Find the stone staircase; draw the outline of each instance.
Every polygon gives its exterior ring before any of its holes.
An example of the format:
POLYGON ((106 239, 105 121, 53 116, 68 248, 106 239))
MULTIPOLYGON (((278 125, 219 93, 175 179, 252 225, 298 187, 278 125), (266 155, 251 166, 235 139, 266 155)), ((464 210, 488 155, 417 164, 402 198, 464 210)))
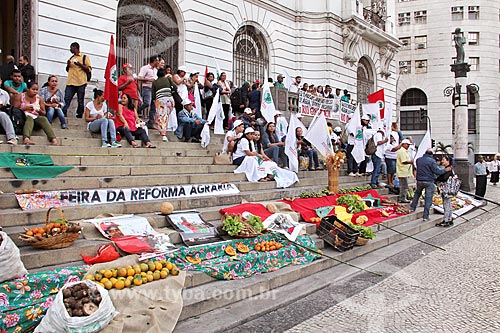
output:
MULTIPOLYGON (((168 132, 169 142, 162 142, 157 132, 150 130, 150 138, 158 149, 133 149, 123 140, 123 148, 101 148, 100 135, 88 133, 83 119, 70 119, 68 129, 62 131, 56 122, 54 127, 61 146, 49 146, 45 135, 40 131, 35 131, 32 139, 38 144, 31 146, 12 146, 5 144, 0 145, 0 152, 21 152, 50 154, 56 165, 72 165, 73 169, 54 178, 30 180, 15 179, 8 168, 0 168, 0 190, 4 192, 0 197, 0 227, 7 232, 20 248, 22 260, 29 271, 45 270, 57 267, 82 264, 81 255, 95 255, 98 247, 108 241, 79 238, 71 247, 59 250, 38 250, 24 244, 17 239, 17 235, 26 227, 42 226, 45 222, 46 210, 21 211, 13 192, 20 189, 35 188, 45 191, 71 189, 102 189, 165 185, 200 184, 227 182, 234 183, 240 191, 238 195, 220 196, 207 196, 188 199, 170 199, 176 210, 199 210, 205 220, 216 226, 220 225, 220 209, 246 201, 269 201, 296 196, 305 191, 320 191, 327 186, 327 171, 299 171, 300 182, 287 189, 277 189, 274 182, 252 183, 246 181, 245 175, 234 175, 232 165, 213 165, 213 155, 221 149, 223 136, 212 135, 210 145, 204 150, 199 144, 179 142, 172 134, 168 132)), ((324 258, 307 265, 288 267, 275 272, 237 281, 217 281, 202 273, 188 273, 184 293, 184 308, 176 331, 181 332, 203 327, 226 311, 241 309, 259 297, 267 298, 273 292, 279 293, 292 286, 303 293, 312 292, 314 288, 305 289, 301 281, 332 268, 337 262, 324 258)), ((146 201, 127 203, 111 203, 103 205, 66 207, 63 212, 68 220, 88 219, 104 213, 125 214, 136 214, 146 217, 154 228, 169 235, 174 243, 180 243, 180 238, 176 231, 169 228, 164 216, 158 213, 161 201, 146 201)), ((359 257, 400 241, 405 237, 379 226, 373 227, 377 233, 377 238, 366 245, 344 253, 334 251, 315 236, 315 225, 307 225, 306 232, 314 237, 319 248, 334 257, 344 261, 359 257)), ((411 235, 419 234, 434 226, 435 221, 421 222, 421 211, 385 222, 385 224, 411 235)), ((339 180, 341 187, 364 185, 368 180, 364 177, 356 178, 345 176, 345 170, 339 180)), ((223 326, 229 329, 253 317, 249 314, 238 320, 232 317, 223 326)), ((268 305, 262 305, 262 311, 273 309, 268 305)), ((216 327, 208 326, 207 331, 217 331, 216 327)), ((283 300, 291 300, 290 290, 287 295, 283 300)))

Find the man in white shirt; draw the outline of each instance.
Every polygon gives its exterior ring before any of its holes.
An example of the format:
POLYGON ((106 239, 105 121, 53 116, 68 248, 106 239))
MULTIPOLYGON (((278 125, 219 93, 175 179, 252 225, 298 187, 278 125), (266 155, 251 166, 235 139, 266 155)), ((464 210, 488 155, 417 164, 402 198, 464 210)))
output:
MULTIPOLYGON (((6 90, 0 89, 0 127, 2 127, 6 135, 7 143, 14 145, 17 145, 17 140, 12 122, 9 116, 6 112, 10 103, 10 97, 6 90)), ((0 77, 0 87, 2 84, 2 80, 0 77)), ((0 140, 0 144, 4 142, 0 140)))
POLYGON ((386 145, 385 157, 385 161, 387 168, 387 180, 388 184, 387 184, 390 188, 394 188, 394 176, 396 172, 396 167, 397 151, 401 148, 401 144, 399 144, 399 136, 396 131, 392 131, 389 137, 389 141, 386 145))
POLYGON ((141 113, 151 105, 152 97, 152 84, 157 78, 157 71, 159 60, 157 56, 151 56, 149 60, 149 64, 141 67, 138 76, 138 80, 141 84, 142 88, 142 93, 143 103, 139 109, 137 113, 141 113))
POLYGON ((385 138, 385 134, 383 129, 380 127, 374 135, 374 141, 377 146, 376 152, 372 155, 373 171, 370 184, 372 188, 376 189, 383 188, 378 185, 378 177, 379 177, 382 160, 384 157, 385 150, 385 146, 388 141, 388 138, 385 138))
POLYGON ((295 82, 291 84, 289 88, 289 92, 295 93, 299 93, 298 92, 300 88, 301 78, 301 76, 296 76, 295 81, 295 82))
POLYGON ((242 137, 245 126, 243 122, 244 121, 237 119, 233 124, 233 129, 228 131, 225 136, 222 152, 227 154, 231 154, 233 152, 234 146, 236 140, 242 137))

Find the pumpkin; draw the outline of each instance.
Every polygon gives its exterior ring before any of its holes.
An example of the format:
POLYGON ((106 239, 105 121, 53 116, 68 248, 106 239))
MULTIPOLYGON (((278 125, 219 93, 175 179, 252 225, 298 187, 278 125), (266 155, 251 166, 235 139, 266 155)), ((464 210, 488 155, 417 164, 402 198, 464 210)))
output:
POLYGON ((239 252, 244 253, 248 253, 250 251, 249 247, 242 243, 237 243, 236 245, 239 252))
POLYGON ((229 245, 225 249, 225 253, 230 256, 235 256, 237 254, 235 248, 229 245))
POLYGON ((191 256, 186 256, 186 260, 191 263, 194 264, 200 264, 202 260, 201 258, 196 258, 196 259, 191 256))
POLYGON ((361 225, 368 221, 368 217, 364 215, 361 215, 356 218, 355 224, 360 225, 361 225))
POLYGON ((160 209, 161 213, 166 215, 171 214, 174 210, 174 209, 173 205, 169 202, 163 202, 161 205, 160 209))
POLYGON ((390 214, 385 210, 381 210, 381 215, 384 217, 389 217, 390 214))
POLYGON ((278 212, 278 210, 277 206, 273 203, 268 203, 266 206, 266 208, 269 212, 273 214, 278 212))

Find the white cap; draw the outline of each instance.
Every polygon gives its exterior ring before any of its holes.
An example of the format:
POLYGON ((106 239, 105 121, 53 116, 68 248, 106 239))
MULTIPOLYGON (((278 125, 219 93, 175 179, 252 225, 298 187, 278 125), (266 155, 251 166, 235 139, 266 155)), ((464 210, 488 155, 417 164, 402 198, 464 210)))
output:
POLYGON ((406 144, 411 145, 411 144, 410 140, 406 139, 402 140, 401 144, 406 144))
POLYGON ((182 71, 187 72, 187 67, 183 65, 184 66, 179 66, 178 69, 178 71, 182 71))
POLYGON ((336 126, 338 127, 335 127, 333 131, 336 132, 341 132, 342 130, 340 126, 336 126))
POLYGON ((370 116, 368 114, 364 114, 361 119, 362 120, 370 120, 370 116))
POLYGON ((244 111, 244 113, 248 114, 252 114, 252 110, 249 108, 245 108, 244 111))
POLYGON ((238 119, 239 120, 236 120, 233 124, 233 128, 235 128, 242 125, 243 123, 243 121, 238 119))
POLYGON ((244 134, 254 133, 256 131, 251 127, 247 127, 244 132, 244 134))
POLYGON ((185 106, 193 103, 190 101, 192 100, 186 99, 182 101, 182 105, 185 106))

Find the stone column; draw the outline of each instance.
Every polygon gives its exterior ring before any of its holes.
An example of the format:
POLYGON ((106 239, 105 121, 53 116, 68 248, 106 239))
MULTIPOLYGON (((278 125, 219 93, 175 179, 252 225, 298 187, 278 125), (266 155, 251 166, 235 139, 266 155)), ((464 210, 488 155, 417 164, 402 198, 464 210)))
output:
POLYGON ((473 175, 472 166, 468 161, 468 120, 467 79, 467 73, 470 69, 470 67, 467 63, 451 64, 451 71, 455 73, 455 89, 454 93, 455 121, 454 147, 455 167, 455 171, 462 181, 462 189, 469 192, 474 189, 473 182, 473 175))

